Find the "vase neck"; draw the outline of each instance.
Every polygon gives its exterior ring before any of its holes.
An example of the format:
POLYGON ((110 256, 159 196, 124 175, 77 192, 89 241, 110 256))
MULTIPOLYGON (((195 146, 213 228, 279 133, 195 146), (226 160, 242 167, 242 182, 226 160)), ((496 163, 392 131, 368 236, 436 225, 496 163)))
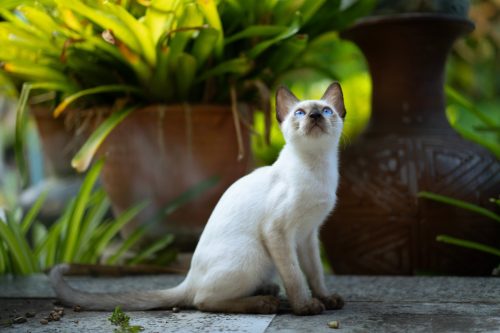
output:
POLYGON ((449 128, 444 111, 445 107, 444 90, 444 70, 447 56, 455 39, 464 33, 472 29, 471 21, 440 15, 421 15, 402 15, 398 16, 369 18, 359 22, 350 29, 342 33, 342 37, 346 38, 356 43, 360 48, 365 56, 368 63, 373 83, 371 128, 384 130, 389 129, 393 131, 406 131, 419 128, 434 129, 449 128))

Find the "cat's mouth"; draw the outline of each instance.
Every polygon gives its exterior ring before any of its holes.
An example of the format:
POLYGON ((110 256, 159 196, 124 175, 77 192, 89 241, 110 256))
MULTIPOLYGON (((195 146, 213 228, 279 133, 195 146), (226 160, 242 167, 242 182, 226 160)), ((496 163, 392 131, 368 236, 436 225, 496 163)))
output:
POLYGON ((306 132, 307 135, 317 135, 323 133, 327 133, 326 129, 323 127, 325 126, 318 122, 314 122, 310 124, 309 125, 306 132))

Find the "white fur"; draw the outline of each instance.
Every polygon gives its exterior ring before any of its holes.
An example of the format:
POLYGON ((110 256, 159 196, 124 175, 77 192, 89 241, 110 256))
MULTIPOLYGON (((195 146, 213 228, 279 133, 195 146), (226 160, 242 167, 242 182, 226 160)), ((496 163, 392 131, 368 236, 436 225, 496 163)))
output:
POLYGON ((298 119, 294 119, 293 111, 298 108, 307 108, 312 104, 334 107, 323 101, 299 101, 281 124, 286 143, 277 160, 272 166, 262 167, 235 182, 223 195, 214 210, 204 230, 192 259, 191 267, 184 282, 169 294, 170 288, 157 296, 148 295, 156 301, 137 300, 137 295, 125 295, 131 299, 121 298, 116 295, 107 303, 107 295, 85 298, 82 293, 76 294, 60 277, 61 272, 54 270, 52 279, 58 282, 53 285, 59 296, 68 303, 79 304, 87 308, 113 308, 120 301, 125 308, 140 309, 160 306, 165 307, 177 305, 192 306, 211 311, 210 303, 249 297, 260 287, 269 283, 277 269, 281 276, 292 308, 298 313, 301 307, 311 303, 308 283, 314 297, 328 297, 323 281, 317 240, 319 228, 335 205, 338 180, 338 146, 342 125, 342 119, 337 115, 326 133, 307 134, 303 127, 295 128, 298 119))

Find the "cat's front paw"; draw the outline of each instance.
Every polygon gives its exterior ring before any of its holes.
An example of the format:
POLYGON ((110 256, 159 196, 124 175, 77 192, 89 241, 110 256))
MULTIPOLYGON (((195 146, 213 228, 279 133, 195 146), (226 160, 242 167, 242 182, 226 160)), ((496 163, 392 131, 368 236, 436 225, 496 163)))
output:
POLYGON ((334 294, 324 297, 319 297, 320 301, 324 304, 325 308, 329 310, 335 310, 343 308, 344 304, 345 304, 343 299, 340 295, 336 294, 334 294))
POLYGON ((299 315, 314 315, 322 313, 325 309, 325 307, 321 301, 315 298, 312 298, 307 301, 302 303, 297 306, 293 306, 293 310, 294 314, 299 315))

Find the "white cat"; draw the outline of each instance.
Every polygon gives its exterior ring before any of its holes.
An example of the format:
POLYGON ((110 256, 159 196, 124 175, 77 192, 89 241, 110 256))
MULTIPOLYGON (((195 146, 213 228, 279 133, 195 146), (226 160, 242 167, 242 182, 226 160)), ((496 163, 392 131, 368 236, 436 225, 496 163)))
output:
POLYGON ((335 205, 338 180, 338 147, 345 114, 342 92, 339 83, 334 83, 329 86, 321 100, 310 100, 300 101, 284 87, 279 88, 276 94, 276 112, 286 143, 277 160, 272 166, 262 167, 235 182, 223 195, 214 210, 202 234, 193 256, 190 269, 184 281, 174 288, 154 291, 138 291, 116 294, 105 293, 95 294, 78 291, 70 287, 61 277, 70 267, 64 264, 55 267, 51 272, 50 277, 58 297, 66 304, 79 304, 83 309, 110 310, 119 305, 124 309, 135 310, 178 307, 195 307, 202 311, 236 313, 277 313, 279 305, 279 287, 271 282, 276 269, 280 275, 290 304, 294 313, 300 315, 320 314, 324 309, 337 309, 343 306, 343 299, 336 294, 330 295, 325 286, 323 272, 319 254, 318 237, 319 228, 335 205))

